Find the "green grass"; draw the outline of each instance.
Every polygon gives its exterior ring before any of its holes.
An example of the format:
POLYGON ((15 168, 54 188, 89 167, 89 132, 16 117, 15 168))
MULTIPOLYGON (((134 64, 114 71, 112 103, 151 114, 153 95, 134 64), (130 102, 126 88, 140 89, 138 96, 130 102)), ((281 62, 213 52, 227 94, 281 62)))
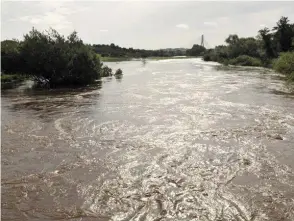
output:
POLYGON ((26 80, 30 79, 30 76, 29 76, 22 74, 1 74, 1 89, 8 89, 12 88, 22 82, 26 80))
POLYGON ((16 82, 15 83, 23 81, 29 78, 28 77, 28 76, 20 74, 1 74, 1 83, 12 83, 16 82))
POLYGON ((125 57, 100 57, 100 60, 103 62, 115 62, 124 61, 128 61, 132 59, 133 58, 125 57))

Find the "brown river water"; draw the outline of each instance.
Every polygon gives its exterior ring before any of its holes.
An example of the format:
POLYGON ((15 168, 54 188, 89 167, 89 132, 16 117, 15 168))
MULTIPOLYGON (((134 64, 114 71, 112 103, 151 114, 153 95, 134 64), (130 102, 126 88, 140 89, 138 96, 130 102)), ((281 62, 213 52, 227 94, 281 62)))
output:
POLYGON ((27 89, 27 85, 23 85, 15 89, 2 91, 1 98, 2 123, 1 127, 2 179, 2 220, 65 220, 160 221, 178 220, 183 221, 257 221, 261 220, 278 221, 294 221, 294 95, 288 92, 284 82, 278 75, 268 70, 252 68, 221 68, 215 63, 207 63, 197 59, 179 59, 174 60, 148 61, 131 61, 107 64, 114 69, 121 68, 124 74, 122 78, 105 78, 95 87, 85 89, 47 91, 27 89))

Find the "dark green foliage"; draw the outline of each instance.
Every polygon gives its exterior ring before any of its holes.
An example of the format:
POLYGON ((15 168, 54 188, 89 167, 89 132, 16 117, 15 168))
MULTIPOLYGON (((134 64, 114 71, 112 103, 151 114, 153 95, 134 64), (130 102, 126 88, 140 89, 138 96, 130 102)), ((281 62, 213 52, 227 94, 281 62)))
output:
MULTIPOLYGON (((40 32, 34 29, 24 36, 24 41, 20 43, 18 47, 15 46, 17 53, 14 53, 13 57, 20 63, 21 71, 22 72, 33 76, 36 81, 43 84, 47 84, 49 87, 53 87, 69 85, 73 86, 78 85, 86 85, 92 83, 100 77, 101 67, 102 65, 98 57, 91 47, 83 44, 82 40, 78 37, 75 31, 66 38, 62 36, 56 31, 52 29, 44 33, 40 32)), ((8 72, 15 72, 13 68, 5 66, 8 72)), ((6 52, 1 49, 1 52, 5 53, 6 52)))
MULTIPOLYGON (((94 44, 93 47, 95 52, 99 54, 103 57, 127 58, 136 58, 157 57, 162 57, 181 56, 186 55, 186 49, 170 49, 150 50, 136 49, 130 48, 126 48, 120 47, 114 44, 107 45, 101 44, 102 45, 96 44, 94 44)), ((122 59, 125 60, 127 59, 122 59)))
POLYGON ((224 41, 228 44, 225 46, 223 45, 215 47, 214 49, 206 50, 203 56, 203 60, 208 61, 216 61, 225 64, 239 65, 250 66, 256 66, 273 67, 273 63, 272 60, 278 57, 281 52, 294 51, 294 24, 290 24, 287 17, 282 17, 277 23, 276 27, 273 28, 272 32, 267 28, 260 30, 257 38, 250 37, 248 38, 240 38, 236 35, 231 35, 224 41))
POLYGON ((204 47, 200 45, 194 44, 192 48, 188 50, 187 50, 186 54, 189 56, 199 56, 204 55, 202 54, 206 51, 205 47, 204 47))
POLYGON ((112 69, 107 66, 103 66, 102 69, 101 73, 101 77, 107 77, 112 76, 112 69))
POLYGON ((262 46, 265 51, 266 55, 268 58, 272 58, 275 57, 275 52, 273 48, 274 48, 272 38, 272 34, 270 34, 270 30, 268 28, 264 28, 264 29, 259 30, 260 37, 261 37, 263 41, 262 46))
POLYGON ((279 58, 275 60, 273 67, 275 71, 279 72, 288 76, 289 76, 293 77, 294 69, 294 52, 287 52, 285 53, 281 53, 280 57, 279 58))
POLYGON ((294 36, 294 24, 289 24, 289 19, 286 17, 281 17, 281 18, 273 29, 275 32, 273 35, 276 43, 276 48, 278 52, 285 52, 290 50, 293 49, 292 44, 292 40, 294 36))
POLYGON ((228 63, 232 65, 249 66, 262 66, 262 63, 260 59, 248 56, 249 55, 241 55, 236 58, 229 60, 228 59, 228 63))
POLYGON ((6 40, 1 42, 1 68, 2 72, 7 73, 15 73, 20 71, 21 69, 21 63, 22 65, 20 54, 20 42, 16 40, 6 40))
POLYGON ((122 75, 122 70, 121 69, 117 69, 115 73, 115 75, 122 75))
POLYGON ((238 35, 234 34, 235 35, 229 35, 229 37, 224 41, 228 44, 231 45, 235 45, 239 42, 239 38, 238 35))
POLYGON ((1 74, 1 83, 19 82, 20 82, 26 79, 28 77, 22 74, 1 74))

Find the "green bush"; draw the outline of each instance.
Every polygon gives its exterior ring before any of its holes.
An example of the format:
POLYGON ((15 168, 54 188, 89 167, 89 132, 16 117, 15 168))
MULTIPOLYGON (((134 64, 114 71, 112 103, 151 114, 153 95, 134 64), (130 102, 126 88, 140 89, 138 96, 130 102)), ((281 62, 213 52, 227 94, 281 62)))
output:
POLYGON ((288 80, 294 82, 294 72, 293 72, 289 75, 288 79, 290 79, 288 80))
POLYGON ((192 48, 187 50, 186 53, 187 56, 199 56, 203 55, 203 54, 206 50, 206 48, 205 47, 200 45, 194 44, 192 48))
POLYGON ((262 66, 262 63, 260 59, 248 56, 249 55, 241 55, 236 58, 232 59, 229 60, 229 64, 233 65, 248 66, 262 66))
POLYGON ((112 69, 105 65, 105 66, 102 67, 101 76, 102 77, 107 77, 112 76, 112 69))
POLYGON ((5 73, 13 73, 20 72, 22 68, 21 66, 22 64, 20 56, 20 42, 16 40, 5 40, 1 42, 1 71, 5 73))
POLYGON ((90 84, 100 77, 102 64, 100 62, 99 58, 91 48, 83 43, 81 39, 79 39, 75 31, 66 38, 52 29, 46 33, 42 33, 34 29, 24 36, 24 40, 21 45, 20 51, 20 55, 23 61, 24 65, 23 71, 28 74, 32 75, 38 83, 46 84, 50 87, 65 86, 77 86, 90 84))
POLYGON ((122 70, 121 69, 117 69, 115 73, 115 75, 122 75, 122 70))
POLYGON ((20 74, 1 74, 1 83, 19 82, 23 81, 23 80, 27 79, 27 76, 20 74))
POLYGON ((281 53, 278 59, 276 59, 273 65, 274 70, 281 73, 286 75, 293 76, 294 70, 294 52, 287 52, 285 53, 281 53))

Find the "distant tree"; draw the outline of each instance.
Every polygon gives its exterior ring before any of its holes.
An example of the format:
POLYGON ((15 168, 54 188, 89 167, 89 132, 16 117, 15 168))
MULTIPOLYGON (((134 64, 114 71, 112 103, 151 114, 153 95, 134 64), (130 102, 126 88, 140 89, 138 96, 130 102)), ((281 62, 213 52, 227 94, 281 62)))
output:
POLYGON ((188 50, 186 51, 188 52, 186 52, 188 56, 201 56, 206 50, 206 48, 200 45, 196 44, 194 44, 192 48, 188 50))
POLYGON ((280 52, 285 52, 290 50, 292 46, 292 39, 294 36, 293 24, 291 24, 289 23, 289 19, 286 17, 281 17, 281 18, 273 29, 274 32, 275 30, 274 39, 276 40, 277 44, 277 51, 280 52))
POLYGON ((272 34, 271 34, 269 29, 268 28, 264 28, 264 29, 259 30, 259 33, 263 41, 263 47, 266 52, 266 55, 271 58, 275 56, 275 53, 273 47, 272 38, 272 34))
POLYGON ((104 77, 108 77, 112 76, 112 69, 105 65, 105 66, 102 67, 101 76, 104 77))
POLYGON ((234 34, 233 35, 229 35, 229 37, 224 41, 230 45, 234 45, 238 43, 239 39, 238 35, 234 34))
POLYGON ((122 75, 122 70, 121 69, 117 69, 115 73, 115 75, 122 75))

